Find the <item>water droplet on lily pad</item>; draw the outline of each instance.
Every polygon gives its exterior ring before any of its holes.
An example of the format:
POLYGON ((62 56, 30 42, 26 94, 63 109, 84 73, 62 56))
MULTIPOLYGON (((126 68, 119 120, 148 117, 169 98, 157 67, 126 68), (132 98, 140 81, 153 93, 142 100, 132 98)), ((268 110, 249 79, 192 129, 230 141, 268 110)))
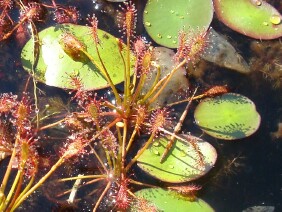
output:
POLYGON ((146 27, 147 26, 151 26, 151 23, 149 22, 145 22, 146 27))
POLYGON ((270 17, 270 22, 275 25, 277 25, 281 23, 281 17, 277 15, 274 15, 270 17))
POLYGON ((257 1, 255 2, 257 6, 261 6, 262 4, 263 3, 259 0, 255 0, 257 1))
POLYGON ((208 134, 214 137, 227 140, 231 140, 243 138, 251 135, 257 130, 260 125, 261 118, 259 114, 256 110, 255 104, 251 100, 244 96, 239 94, 232 93, 228 93, 221 96, 218 96, 214 98, 208 98, 203 100, 197 107, 195 111, 194 115, 196 122, 201 129, 208 134))
POLYGON ((160 146, 160 143, 159 142, 155 142, 152 144, 156 147, 160 146))
POLYGON ((155 155, 160 155, 159 151, 155 150, 153 151, 155 155))
POLYGON ((186 153, 182 150, 181 149, 180 155, 181 157, 185 157, 186 155, 186 153))
POLYGON ((172 169, 175 167, 173 165, 169 165, 169 168, 172 169))

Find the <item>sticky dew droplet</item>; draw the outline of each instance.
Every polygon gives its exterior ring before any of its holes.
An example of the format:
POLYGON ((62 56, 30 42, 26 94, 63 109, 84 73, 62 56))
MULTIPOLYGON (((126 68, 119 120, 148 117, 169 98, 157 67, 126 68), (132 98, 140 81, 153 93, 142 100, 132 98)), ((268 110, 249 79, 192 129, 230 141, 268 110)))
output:
POLYGON ((122 128, 124 127, 124 123, 122 122, 117 122, 116 125, 117 127, 122 128))
POLYGON ((173 165, 169 165, 169 168, 173 169, 175 167, 173 165))
POLYGON ((173 37, 171 35, 167 35, 167 38, 170 39, 173 37))

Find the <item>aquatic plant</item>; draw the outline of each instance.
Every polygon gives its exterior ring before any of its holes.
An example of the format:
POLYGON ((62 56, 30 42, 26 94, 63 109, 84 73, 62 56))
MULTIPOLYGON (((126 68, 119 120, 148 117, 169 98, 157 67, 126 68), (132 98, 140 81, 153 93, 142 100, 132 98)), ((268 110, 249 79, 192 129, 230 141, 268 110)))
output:
MULTIPOLYGON (((89 90, 105 88, 109 85, 103 74, 99 72, 97 67, 101 67, 103 65, 110 70, 109 75, 114 85, 123 81, 124 75, 118 74, 122 69, 124 64, 122 58, 126 57, 122 51, 123 56, 121 58, 116 38, 104 31, 97 29, 97 37, 102 45, 98 45, 100 57, 105 61, 104 64, 95 61, 100 61, 96 52, 95 42, 93 40, 90 27, 70 24, 60 24, 50 27, 38 33, 38 36, 43 45, 40 45, 38 59, 35 74, 38 80, 48 85, 68 89, 76 89, 77 84, 73 82, 74 77, 79 78, 85 90, 89 90), (81 43, 83 49, 81 51, 73 49, 76 43, 81 43)), ((31 72, 33 64, 33 55, 30 53, 33 47, 33 42, 31 39, 24 47, 22 51, 22 63, 25 69, 31 72)), ((122 49, 126 47, 123 43, 122 49)), ((134 60, 133 59, 133 55, 129 56, 134 60)), ((134 61, 130 62, 134 64, 134 61)))
POLYGON ((156 42, 161 45, 172 48, 175 48, 179 46, 179 38, 178 34, 181 29, 186 32, 190 32, 186 39, 192 39, 208 29, 213 17, 213 4, 211 0, 185 1, 178 0, 173 2, 168 0, 161 0, 157 1, 153 0, 149 0, 146 5, 144 10, 143 19, 144 25, 148 33, 153 39, 156 42))
POLYGON ((139 157, 137 161, 137 165, 143 170, 158 179, 164 181, 177 183, 191 181, 196 179, 206 174, 214 165, 216 161, 217 157, 216 151, 213 146, 199 138, 187 135, 178 135, 175 142, 170 150, 169 156, 164 159, 162 163, 160 163, 162 155, 166 148, 169 138, 165 137, 161 137, 154 140, 156 141, 146 149, 143 154, 139 157), (188 139, 191 145, 187 146, 187 141, 188 139))
POLYGON ((262 73, 265 78, 270 81, 273 87, 273 88, 277 89, 281 88, 282 84, 282 53, 281 44, 279 40, 277 41, 252 42, 250 47, 252 51, 254 56, 251 59, 251 67, 254 72, 258 72, 262 73))
POLYGON ((256 132, 260 124, 260 116, 256 110, 253 102, 246 97, 238 94, 231 93, 227 93, 219 97, 212 98, 208 98, 202 101, 197 107, 194 114, 197 125, 204 131, 208 134, 221 139, 231 140, 243 138, 247 137, 256 132))
POLYGON ((175 210, 175 206, 177 205, 177 210, 182 211, 202 211, 209 212, 214 211, 207 203, 202 200, 192 201, 187 201, 181 194, 181 193, 171 189, 172 190, 166 190, 159 188, 147 188, 149 189, 145 189, 135 192, 135 195, 140 199, 137 199, 137 201, 133 203, 133 209, 130 211, 144 211, 142 207, 143 202, 146 201, 152 202, 155 204, 150 208, 156 208, 155 210, 153 209, 149 210, 151 211, 159 211, 157 210, 166 211, 170 211, 175 210))
MULTIPOLYGON (((179 185, 174 183, 191 181, 204 175, 214 166, 217 156, 215 149, 207 142, 197 137, 180 133, 184 121, 193 101, 208 97, 215 101, 221 98, 228 92, 225 86, 215 86, 204 92, 198 93, 197 89, 188 88, 189 92, 181 99, 175 100, 167 105, 163 102, 159 102, 159 97, 165 90, 175 74, 188 64, 194 62, 204 51, 207 45, 208 26, 213 16, 201 27, 196 37, 184 30, 175 29, 173 38, 178 40, 177 52, 171 60, 172 66, 163 66, 157 59, 161 57, 154 52, 153 47, 142 38, 135 36, 136 15, 137 11, 133 2, 125 2, 120 8, 119 23, 124 41, 98 28, 98 19, 95 15, 88 16, 89 26, 82 26, 71 24, 58 24, 45 29, 38 33, 34 21, 37 21, 37 10, 53 10, 58 22, 77 22, 79 14, 75 8, 58 5, 53 0, 51 5, 36 3, 27 5, 19 4, 25 12, 18 23, 4 33, 2 40, 9 39, 18 27, 26 23, 31 24, 33 30, 31 38, 24 47, 21 54, 22 64, 32 79, 32 86, 27 82, 24 88, 33 87, 33 95, 27 94, 20 96, 5 93, 0 96, 0 110, 1 114, 0 133, 3 141, 0 146, 5 158, 11 156, 0 187, 0 210, 14 211, 41 186, 53 184, 52 197, 56 201, 67 199, 68 204, 75 204, 77 192, 87 187, 86 196, 94 196, 89 207, 93 207, 93 211, 110 209, 118 211, 135 210, 134 205, 143 210, 156 211, 175 206, 180 203, 186 207, 198 208, 205 207, 207 211, 213 211, 211 207, 196 196, 196 192, 202 188, 197 185, 179 185), (57 99, 53 106, 59 108, 51 113, 52 101, 42 109, 37 85, 38 81, 50 86, 56 86, 70 93, 70 108, 66 107, 61 111, 62 104, 57 99), (43 157, 38 150, 44 148, 49 139, 48 132, 53 132, 57 129, 63 130, 64 138, 57 143, 56 159, 43 163, 47 171, 41 170, 40 161, 43 157), (55 173, 68 168, 62 167, 73 160, 87 158, 88 162, 94 164, 94 170, 82 172, 67 172, 58 178, 55 173), (160 188, 147 182, 139 182, 138 177, 134 176, 136 163, 142 170, 170 185, 160 188), (173 114, 173 106, 182 103, 187 103, 178 121, 173 114), (56 188, 74 181, 73 186, 57 192, 56 188), (134 192, 133 184, 151 188, 134 192), (166 205, 160 205, 167 197, 173 202, 166 205), (169 69, 165 75, 160 74, 165 68, 169 69), (108 88, 107 92, 97 89, 108 88), (88 191, 94 187, 93 193, 88 191), (146 83, 151 79, 151 83, 146 83)), ((239 100, 254 105, 250 101, 243 97, 239 100)), ((203 119, 209 123, 214 120, 209 116, 203 119)), ((234 110, 227 114, 234 116, 238 113, 234 110)), ((255 113, 257 118, 256 129, 259 124, 259 114, 255 113)), ((244 115, 249 107, 245 106, 242 110, 244 115)), ((230 124, 237 124, 231 119, 230 124)), ((11 8, 6 5, 5 10, 11 8)), ((211 1, 206 5, 211 6, 211 1)), ((182 22, 177 26, 183 26, 182 22)))
POLYGON ((148 0, 148 1, 144 10, 143 18, 144 25, 148 33, 156 43, 172 48, 176 48, 179 43, 177 34, 178 35, 179 30, 190 31, 190 39, 199 35, 202 30, 206 31, 210 25, 213 15, 213 11, 215 12, 217 17, 225 24, 232 29, 247 36, 258 39, 274 39, 282 36, 281 14, 272 6, 265 1, 257 0, 240 0, 235 2, 231 0, 216 0, 212 1, 208 0, 194 1, 185 2, 181 1, 172 2, 168 0, 148 0))
POLYGON ((224 23, 229 27, 236 31, 253 38, 260 39, 273 39, 278 38, 282 36, 282 28, 281 21, 282 17, 280 13, 273 7, 265 1, 259 0, 239 0, 235 2, 231 0, 214 0, 214 4, 215 12, 220 20, 224 23))

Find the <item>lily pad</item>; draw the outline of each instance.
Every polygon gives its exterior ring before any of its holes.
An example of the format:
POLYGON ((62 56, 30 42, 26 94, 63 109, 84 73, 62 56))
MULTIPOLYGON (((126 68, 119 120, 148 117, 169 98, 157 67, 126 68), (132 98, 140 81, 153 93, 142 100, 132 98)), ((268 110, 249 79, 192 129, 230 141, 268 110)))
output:
POLYGON ((266 2, 261 0, 214 0, 215 11, 219 19, 225 24, 232 29, 238 32, 253 38, 260 39, 274 39, 282 36, 282 25, 281 21, 282 17, 280 13, 276 9, 266 2))
POLYGON ((163 137, 157 138, 151 146, 139 157, 137 161, 137 165, 143 170, 152 176, 156 178, 166 182, 177 183, 190 181, 198 178, 202 176, 208 172, 214 165, 216 161, 217 155, 216 151, 214 147, 208 143, 197 137, 185 135, 182 135, 183 140, 176 139, 174 144, 171 150, 162 164, 160 160, 163 153, 169 140, 169 137, 163 137), (192 146, 189 142, 193 142, 192 146))
MULTIPOLYGON (((48 85, 62 88, 75 89, 74 82, 71 78, 75 78, 79 79, 85 90, 99 89, 107 87, 108 83, 97 68, 89 59, 86 55, 72 55, 74 52, 69 52, 63 47, 64 40, 63 33, 71 33, 78 41, 84 45, 88 52, 98 64, 100 64, 92 36, 90 27, 70 24, 61 24, 45 29, 39 33, 40 45, 40 50, 38 62, 35 68, 35 75, 36 79, 48 85)), ((99 38, 100 44, 98 48, 103 62, 108 71, 111 78, 114 84, 118 84, 124 80, 124 76, 123 72, 124 68, 124 64, 120 56, 117 42, 115 37, 104 31, 98 29, 97 33, 99 38)), ((33 55, 33 49, 34 47, 33 40, 29 40, 24 47, 21 55, 23 67, 30 73, 34 62, 33 55)))
POLYGON ((178 34, 180 30, 188 30, 194 32, 192 33, 196 38, 204 29, 207 30, 212 20, 213 16, 213 7, 212 0, 189 0, 185 1, 181 0, 148 0, 144 11, 143 18, 144 25, 148 33, 156 43, 170 48, 174 48, 178 47, 178 34))
POLYGON ((203 131, 212 136, 218 138, 227 140, 231 140, 243 138, 251 135, 256 132, 260 124, 261 119, 259 114, 256 110, 255 104, 251 100, 244 96, 239 94, 232 93, 228 93, 221 96, 218 96, 214 98, 208 98, 203 100, 196 108, 194 116, 197 124, 203 131))
MULTIPOLYGON (((174 211, 183 212, 191 211, 196 212, 213 212, 214 210, 211 206, 204 201, 200 199, 195 199, 194 201, 190 201, 178 193, 174 191, 165 190, 161 188, 146 188, 148 189, 143 189, 138 191, 134 193, 136 197, 142 200, 146 200, 149 208, 156 208, 158 212, 159 211, 168 212, 174 211)), ((131 211, 144 211, 146 210, 142 210, 142 206, 138 208, 138 201, 137 204, 133 205, 130 210, 131 211)), ((150 210, 153 211, 155 210, 150 210)))

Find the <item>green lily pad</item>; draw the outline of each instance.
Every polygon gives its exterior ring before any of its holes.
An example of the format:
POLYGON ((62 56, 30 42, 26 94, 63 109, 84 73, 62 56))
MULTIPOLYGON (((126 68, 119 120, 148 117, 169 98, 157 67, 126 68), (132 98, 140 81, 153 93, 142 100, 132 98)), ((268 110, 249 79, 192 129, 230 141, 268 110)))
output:
MULTIPOLYGON (((204 201, 198 198, 193 201, 190 201, 178 193, 174 191, 165 190, 161 188, 146 188, 148 189, 143 189, 138 191, 134 193, 136 196, 138 198, 148 201, 148 208, 153 208, 158 209, 155 211, 169 212, 174 211, 181 212, 185 212, 189 211, 194 212, 213 212, 214 210, 211 206, 204 201)), ((138 203, 138 199, 136 203, 135 204, 131 206, 130 211, 145 211, 138 203)), ((146 208, 146 206, 142 207, 146 208)), ((153 211, 155 210, 151 210, 149 211, 153 211)))
MULTIPOLYGON (((85 90, 99 89, 107 87, 108 83, 93 63, 91 62, 87 56, 80 53, 69 51, 63 46, 64 40, 63 36, 66 32, 72 34, 78 41, 84 45, 88 52, 98 64, 100 64, 92 36, 90 27, 70 24, 62 24, 47 28, 39 33, 40 45, 40 51, 37 65, 35 68, 35 75, 36 79, 48 85, 62 88, 75 89, 74 82, 71 78, 75 78, 79 79, 85 90)), ((119 50, 117 42, 115 37, 104 31, 98 29, 97 33, 99 38, 100 44, 98 47, 103 62, 108 71, 111 78, 114 84, 118 84, 124 80, 124 73, 123 75, 124 66, 118 50, 119 50)), ((29 40, 24 47, 21 55, 23 67, 28 71, 31 72, 33 61, 33 47, 34 49, 33 40, 29 40)))
POLYGON ((280 13, 276 9, 266 2, 261 0, 224 0, 214 0, 215 11, 219 19, 225 24, 232 29, 238 32, 253 38, 262 39, 273 39, 282 36, 282 25, 281 21, 282 17, 280 13))
POLYGON ((148 147, 138 159, 137 164, 140 168, 152 176, 156 178, 166 182, 177 183, 190 181, 198 178, 202 176, 208 172, 214 165, 216 161, 217 155, 216 151, 214 147, 208 143, 197 137, 185 135, 181 135, 184 141, 176 139, 174 144, 171 150, 164 161, 165 162, 160 162, 161 157, 169 140, 169 137, 162 137, 155 139, 154 143, 148 147), (194 146, 188 142, 193 142, 194 146))
POLYGON ((238 94, 232 93, 228 93, 221 96, 218 96, 214 98, 208 98, 203 100, 197 107, 194 114, 195 119, 198 126, 200 126, 203 131, 212 136, 218 138, 222 139, 231 140, 243 138, 249 136, 255 132, 256 132, 260 124, 261 119, 259 114, 256 110, 255 104, 251 100, 244 96, 238 94))
POLYGON ((178 35, 179 31, 183 29, 191 31, 195 37, 199 35, 204 29, 207 30, 212 20, 213 16, 213 7, 212 0, 192 0, 188 1, 178 0, 148 0, 144 12, 143 17, 143 21, 146 29, 148 33, 156 43, 170 48, 174 48, 178 47, 178 35))

